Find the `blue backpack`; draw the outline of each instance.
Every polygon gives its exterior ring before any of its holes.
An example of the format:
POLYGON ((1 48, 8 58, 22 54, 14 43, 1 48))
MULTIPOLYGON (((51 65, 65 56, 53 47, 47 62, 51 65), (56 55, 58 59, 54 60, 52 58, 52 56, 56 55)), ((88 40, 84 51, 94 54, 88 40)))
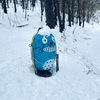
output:
POLYGON ((34 35, 32 40, 31 47, 31 55, 34 66, 36 69, 37 70, 46 71, 47 70, 51 70, 54 66, 54 62, 55 64, 57 50, 56 46, 56 42, 54 37, 52 33, 45 35, 43 35, 38 33, 34 35))

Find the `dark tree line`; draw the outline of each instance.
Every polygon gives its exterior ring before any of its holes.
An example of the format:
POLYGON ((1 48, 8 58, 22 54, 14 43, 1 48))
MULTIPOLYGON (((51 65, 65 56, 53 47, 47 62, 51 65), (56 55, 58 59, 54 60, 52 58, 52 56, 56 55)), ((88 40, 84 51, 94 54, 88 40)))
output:
POLYGON ((54 28, 58 23, 59 25, 59 31, 62 32, 64 31, 65 27, 65 23, 68 22, 68 25, 71 27, 75 23, 80 24, 78 25, 84 27, 85 23, 85 21, 89 23, 90 19, 93 15, 96 10, 99 9, 100 9, 100 0, 0 0, 1 5, 2 3, 2 8, 7 15, 7 10, 9 7, 9 3, 12 3, 13 1, 14 7, 14 11, 16 14, 17 10, 17 6, 15 5, 20 4, 22 6, 23 12, 24 10, 27 14, 27 9, 32 8, 34 8, 36 3, 36 1, 40 1, 41 11, 41 21, 43 20, 42 18, 44 10, 45 12, 46 19, 46 23, 50 28, 54 28))
MULTIPOLYGON (((57 20, 59 24, 59 31, 62 32, 63 32, 65 28, 65 24, 68 20, 68 25, 71 26, 75 24, 73 23, 80 24, 78 25, 84 27, 85 23, 84 25, 85 21, 89 23, 90 19, 93 15, 96 10, 99 9, 100 9, 99 4, 100 6, 100 0, 39 0, 43 3, 41 3, 41 8, 45 8, 46 14, 46 21, 47 25, 51 28, 54 28, 57 24, 57 20), (65 16, 67 14, 67 20, 66 22, 66 18, 65 16)), ((41 9, 41 16, 43 15, 43 11, 45 11, 41 9)))
MULTIPOLYGON (((57 22, 53 24, 52 20, 53 20, 57 21, 57 18, 59 23, 59 27, 60 33, 61 31, 62 33, 65 28, 66 18, 65 16, 67 13, 68 17, 67 15, 68 19, 67 17, 68 25, 70 26, 74 25, 74 23, 80 24, 78 25, 84 27, 85 23, 84 25, 85 21, 89 23, 90 19, 95 11, 100 7, 98 7, 100 3, 100 1, 98 0, 44 0, 45 6, 47 2, 50 5, 46 7, 45 8, 47 13, 48 10, 48 17, 46 14, 46 20, 49 16, 48 22, 47 23, 46 21, 47 25, 51 23, 52 21, 53 27, 55 26, 57 22), (52 10, 53 15, 52 17, 50 12, 49 14, 49 10, 52 10), (53 6, 54 9, 49 9, 49 6, 53 6), (57 16, 55 18, 55 20, 53 16, 57 16), (51 2, 53 3, 50 3, 51 2)), ((52 28, 51 26, 50 28, 52 28)))

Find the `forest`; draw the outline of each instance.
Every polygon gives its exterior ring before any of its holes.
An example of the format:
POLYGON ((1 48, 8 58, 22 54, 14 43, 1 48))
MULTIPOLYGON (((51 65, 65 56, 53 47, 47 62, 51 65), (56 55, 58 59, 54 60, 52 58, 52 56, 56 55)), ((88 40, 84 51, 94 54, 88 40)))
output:
MULTIPOLYGON (((46 18, 46 23, 50 28, 54 28, 58 23, 59 27, 59 31, 62 32, 64 31, 65 27, 65 23, 67 22, 70 27, 75 23, 79 25, 80 26, 84 27, 86 25, 83 23, 87 22, 89 23, 91 18, 92 18, 95 12, 100 9, 100 0, 39 0, 40 1, 41 11, 41 23, 43 19, 42 17, 44 13, 46 18)), ((17 13, 17 5, 20 5, 22 8, 24 13, 25 12, 28 10, 32 10, 34 13, 34 9, 35 5, 38 0, 4 0, 0 0, 1 5, 4 12, 6 15, 8 12, 10 3, 13 3, 14 5, 14 12, 17 13)), ((27 12, 26 15, 27 17, 27 12)))
POLYGON ((100 0, 0 0, 0 100, 100 100, 100 0), (34 51, 37 50, 37 55, 45 60, 46 56, 40 56, 45 53, 50 54, 49 57, 55 52, 55 46, 50 45, 56 43, 57 50, 57 56, 54 64, 54 60, 44 61, 46 64, 41 63, 41 60, 37 60, 36 57, 32 56, 32 43, 36 35, 40 36, 37 44, 36 42, 37 47, 33 47, 34 51), (52 76, 41 77, 36 74, 34 69, 36 64, 33 64, 35 60, 42 65, 50 66, 52 67, 50 71, 52 72, 52 76), (53 61, 54 65, 55 66, 51 66, 53 61), (56 70, 58 65, 59 71, 56 70), (44 27, 41 30, 40 27, 44 27), (39 53, 38 50, 42 50, 39 53), (51 40, 53 41, 51 44, 51 40))

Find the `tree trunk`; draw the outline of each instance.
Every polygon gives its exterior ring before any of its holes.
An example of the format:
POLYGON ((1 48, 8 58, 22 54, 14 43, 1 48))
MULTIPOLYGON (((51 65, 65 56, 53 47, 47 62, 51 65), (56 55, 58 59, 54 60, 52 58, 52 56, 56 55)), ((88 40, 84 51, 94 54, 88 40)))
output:
POLYGON ((32 7, 35 7, 35 4, 36 0, 32 0, 32 7))
POLYGON ((74 12, 75 0, 72 0, 72 25, 74 25, 74 13, 76 12, 74 12))
POLYGON ((61 31, 62 33, 65 28, 65 0, 62 0, 62 11, 63 15, 62 22, 61 31))
POLYGON ((81 4, 81 1, 80 0, 76 0, 78 1, 78 16, 79 22, 79 26, 81 26, 81 6, 80 8, 81 4))
POLYGON ((16 14, 17 10, 16 5, 16 0, 13 0, 14 4, 14 11, 16 14))
POLYGON ((4 13, 7 14, 7 11, 6 2, 7 1, 3 0, 3 5, 4 13))
POLYGON ((71 28, 71 12, 70 8, 71 8, 70 0, 67 1, 68 5, 68 17, 69 25, 71 28))
POLYGON ((54 28, 56 25, 56 21, 53 9, 53 1, 51 0, 45 0, 45 4, 46 18, 46 23, 50 28, 54 28))
POLYGON ((55 0, 53 0, 54 11, 54 15, 56 22, 56 26, 57 24, 57 8, 55 0))
POLYGON ((44 20, 42 18, 44 9, 43 0, 40 0, 41 10, 41 22, 44 20))
POLYGON ((87 4, 87 21, 89 24, 90 18, 90 0, 89 0, 87 4))
POLYGON ((83 22, 83 26, 82 26, 84 29, 85 17, 86 5, 85 7, 86 3, 85 0, 83 2, 83 6, 82 9, 83 7, 82 11, 83 10, 82 14, 83 20, 82 18, 83 22))
POLYGON ((59 22, 59 31, 62 32, 61 29, 61 20, 60 11, 59 4, 58 0, 55 0, 57 10, 57 14, 59 22))
POLYGON ((26 1, 22 0, 22 3, 23 13, 25 8, 24 2, 26 1))

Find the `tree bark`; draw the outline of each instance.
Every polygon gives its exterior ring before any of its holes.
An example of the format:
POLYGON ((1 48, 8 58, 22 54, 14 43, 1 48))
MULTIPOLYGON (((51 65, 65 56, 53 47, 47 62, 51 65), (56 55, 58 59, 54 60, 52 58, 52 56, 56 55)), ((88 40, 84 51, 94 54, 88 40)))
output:
POLYGON ((7 11, 6 2, 7 1, 3 0, 3 5, 4 13, 7 14, 7 11))
POLYGON ((75 0, 72 0, 72 25, 74 25, 74 13, 76 12, 74 12, 75 0))
POLYGON ((45 4, 46 18, 46 23, 50 28, 54 28, 56 25, 56 21, 53 8, 53 1, 51 0, 45 0, 45 4))
POLYGON ((83 9, 82 16, 83 20, 82 18, 83 21, 83 26, 82 26, 84 29, 85 17, 86 5, 85 7, 86 3, 85 0, 83 1, 83 5, 82 9, 83 7, 82 11, 83 9))
POLYGON ((87 21, 89 24, 90 18, 90 0, 89 0, 87 4, 87 21))
POLYGON ((71 7, 70 0, 67 1, 68 5, 68 17, 69 25, 71 28, 71 7))
POLYGON ((79 21, 79 25, 80 27, 82 22, 81 21, 81 2, 82 1, 78 0, 78 17, 79 21))
POLYGON ((16 5, 16 0, 13 0, 14 4, 14 11, 16 14, 17 10, 16 5))
POLYGON ((42 19, 44 9, 43 0, 40 0, 41 10, 41 22, 43 21, 43 17, 42 19))
POLYGON ((55 0, 53 0, 54 11, 54 15, 56 22, 56 26, 57 24, 57 8, 55 0))
POLYGON ((61 29, 61 25, 62 27, 61 23, 61 19, 60 12, 59 4, 58 0, 55 0, 56 5, 57 9, 57 14, 59 22, 59 31, 62 32, 61 29))
POLYGON ((62 10, 63 16, 62 21, 61 32, 63 32, 65 28, 65 0, 62 0, 62 10))

